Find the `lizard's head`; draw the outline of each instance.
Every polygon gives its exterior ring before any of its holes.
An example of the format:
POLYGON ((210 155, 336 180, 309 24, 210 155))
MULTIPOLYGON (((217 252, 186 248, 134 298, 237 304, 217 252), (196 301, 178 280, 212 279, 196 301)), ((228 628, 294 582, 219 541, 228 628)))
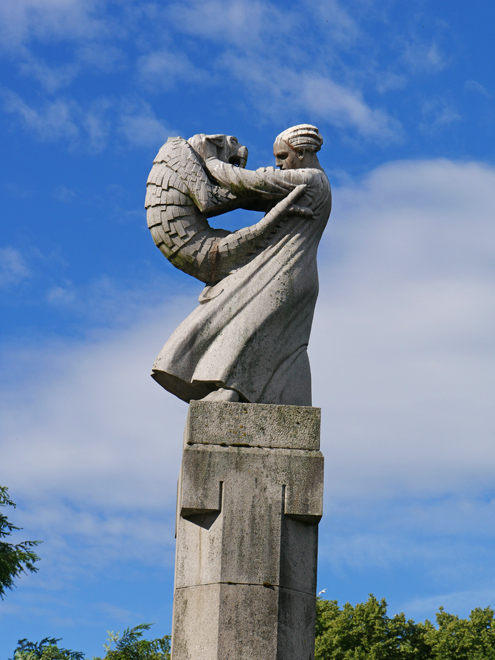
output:
POLYGON ((242 168, 246 166, 248 156, 248 152, 247 148, 239 143, 236 137, 219 134, 213 135, 198 134, 188 139, 189 143, 196 152, 205 160, 209 157, 213 156, 223 161, 242 168))

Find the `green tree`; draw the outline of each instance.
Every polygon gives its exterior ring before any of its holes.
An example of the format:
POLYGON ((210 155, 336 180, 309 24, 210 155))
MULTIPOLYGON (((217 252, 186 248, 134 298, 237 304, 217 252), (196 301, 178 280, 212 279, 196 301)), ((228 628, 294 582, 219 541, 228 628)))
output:
POLYGON ((407 619, 403 613, 391 617, 387 617, 387 606, 385 600, 379 601, 371 594, 367 602, 353 606, 347 603, 340 609, 336 601, 328 601, 318 598, 317 603, 315 660, 365 660, 495 660, 495 628, 494 611, 490 608, 473 610, 467 620, 447 613, 441 607, 436 616, 436 626, 427 620, 421 624, 407 619))
POLYGON ((347 602, 340 610, 337 601, 328 601, 317 598, 317 608, 315 660, 385 660, 414 659, 429 660, 431 657, 424 633, 412 620, 406 620, 404 613, 391 618, 387 616, 387 605, 385 600, 378 601, 372 594, 369 599, 364 603, 353 606, 347 602))
MULTIPOLYGON (((103 660, 170 660, 170 636, 166 636, 149 641, 142 638, 144 631, 149 630, 152 624, 141 624, 131 629, 127 628, 121 636, 117 633, 109 632, 108 643, 104 645, 106 654, 103 660)), ((94 658, 94 660, 102 660, 99 658, 94 658)))
MULTIPOLYGON (((436 626, 427 620, 417 624, 402 613, 389 618, 385 599, 378 601, 372 594, 365 603, 353 606, 348 603, 340 608, 336 601, 317 600, 315 660, 495 660, 495 626, 494 611, 490 608, 473 610, 467 620, 447 613, 441 607, 436 616, 436 626)), ((143 639, 143 632, 149 630, 151 624, 142 624, 118 634, 109 633, 108 643, 104 645, 105 657, 92 660, 170 660, 170 635, 150 641, 143 639)), ((57 647, 59 640, 47 638, 36 644, 21 639, 14 655, 14 660, 84 660, 83 654, 57 647)))
POLYGON ((494 611, 490 608, 483 609, 475 608, 467 619, 462 619, 457 616, 445 612, 442 606, 436 616, 437 628, 429 622, 425 621, 426 638, 431 646, 434 660, 495 660, 495 630, 494 611))
MULTIPOLYGON (((23 573, 31 572, 35 572, 39 569, 34 565, 40 559, 34 552, 32 548, 42 542, 38 541, 27 541, 16 544, 10 544, 3 540, 14 532, 22 529, 12 524, 4 514, 0 512, 0 598, 4 599, 7 589, 12 590, 15 585, 13 581, 23 573)), ((16 506, 9 496, 7 487, 0 486, 0 507, 11 507, 15 508, 16 506)))
POLYGON ((14 652, 14 660, 84 660, 83 653, 70 651, 66 649, 60 648, 56 645, 61 639, 50 638, 46 638, 38 643, 34 643, 27 640, 28 639, 19 640, 18 646, 14 652))
MULTIPOLYGON (((170 660, 170 636, 166 636, 152 640, 143 639, 143 633, 151 628, 151 624, 144 623, 126 630, 122 634, 109 632, 108 643, 104 644, 105 654, 104 658, 93 658, 93 660, 170 660)), ((46 638, 37 644, 24 639, 19 641, 12 660, 84 660, 84 653, 76 652, 61 648, 57 645, 60 639, 46 638)))

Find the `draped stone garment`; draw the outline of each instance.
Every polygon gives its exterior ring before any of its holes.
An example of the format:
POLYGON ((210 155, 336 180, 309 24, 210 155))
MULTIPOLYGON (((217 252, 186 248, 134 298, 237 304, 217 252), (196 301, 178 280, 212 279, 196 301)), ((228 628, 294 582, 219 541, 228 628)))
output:
MULTIPOLYGON (((234 265, 230 274, 213 286, 207 288, 200 298, 203 302, 183 321, 163 347, 154 364, 152 375, 162 386, 183 400, 199 399, 218 387, 235 389, 245 402, 311 406, 311 379, 307 349, 318 290, 317 247, 331 211, 331 194, 328 179, 322 169, 277 170, 273 168, 261 168, 255 171, 237 168, 210 157, 206 166, 216 181, 239 197, 245 197, 247 201, 280 199, 290 193, 297 185, 306 184, 306 189, 297 204, 312 209, 314 216, 306 219, 293 214, 286 215, 248 260, 234 265)), ((266 208, 274 203, 267 201, 266 208)))

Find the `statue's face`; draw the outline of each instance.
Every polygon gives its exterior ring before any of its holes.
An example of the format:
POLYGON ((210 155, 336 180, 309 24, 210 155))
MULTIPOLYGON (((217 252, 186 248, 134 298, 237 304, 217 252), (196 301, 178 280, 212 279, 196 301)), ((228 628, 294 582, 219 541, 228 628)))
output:
POLYGON ((276 166, 283 170, 302 168, 302 163, 297 152, 286 143, 282 141, 277 140, 274 145, 273 151, 275 158, 276 166))

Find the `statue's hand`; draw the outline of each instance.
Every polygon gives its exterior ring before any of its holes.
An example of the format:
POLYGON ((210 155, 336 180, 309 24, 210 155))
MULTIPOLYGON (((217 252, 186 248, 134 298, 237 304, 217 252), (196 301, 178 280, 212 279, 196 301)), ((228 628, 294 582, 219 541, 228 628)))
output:
POLYGON ((287 215, 294 215, 305 218, 309 219, 314 217, 314 213, 310 208, 297 205, 298 204, 294 204, 289 207, 287 211, 287 215))

